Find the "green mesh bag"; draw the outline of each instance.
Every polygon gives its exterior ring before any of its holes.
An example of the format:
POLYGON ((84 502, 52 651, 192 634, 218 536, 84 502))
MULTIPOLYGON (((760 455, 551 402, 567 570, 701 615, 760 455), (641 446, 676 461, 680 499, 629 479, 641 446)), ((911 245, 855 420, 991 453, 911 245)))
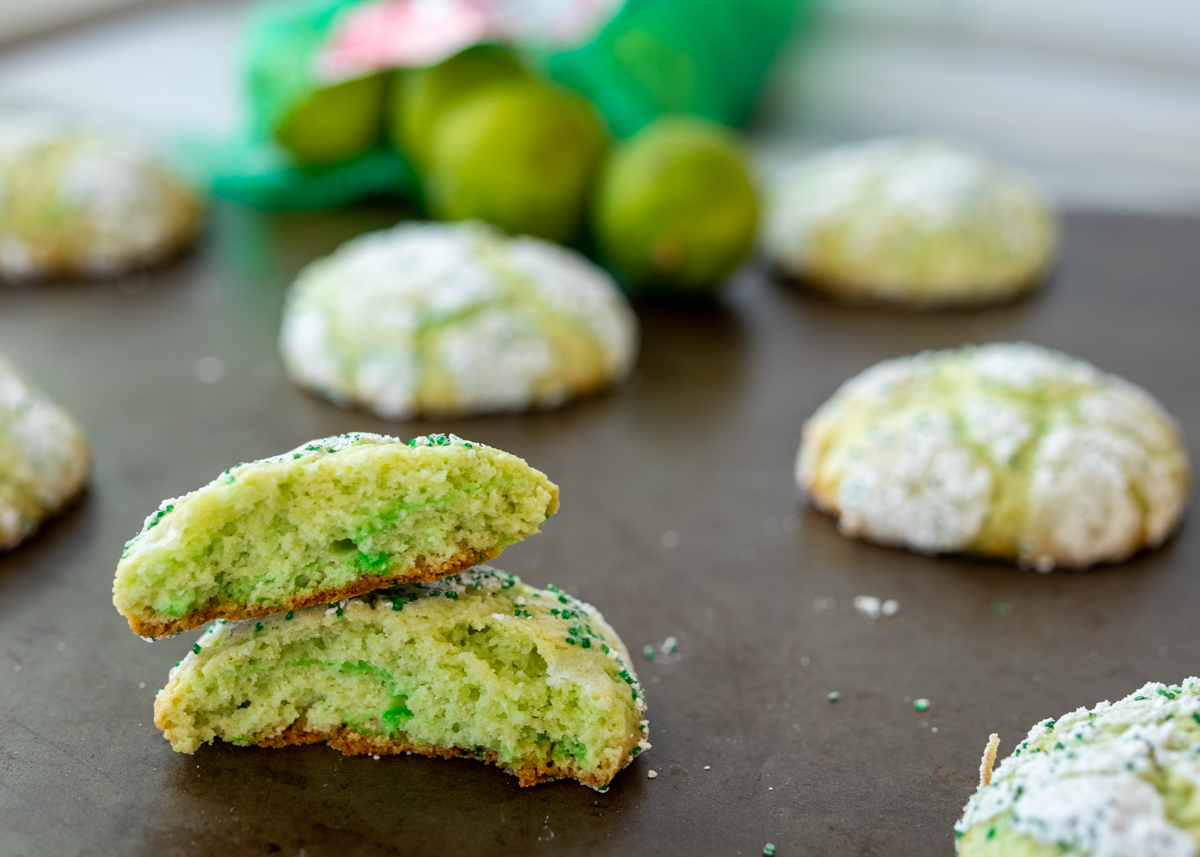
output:
POLYGON ((293 107, 325 84, 317 79, 317 59, 346 9, 363 4, 364 0, 306 0, 302 2, 281 2, 277 1, 254 6, 249 15, 242 48, 246 81, 251 110, 251 136, 257 139, 271 139, 273 130, 293 107))
MULTIPOLYGON (((387 35, 409 25, 421 0, 306 0, 259 4, 250 15, 244 47, 251 120, 245 137, 220 145, 191 145, 187 154, 216 195, 264 208, 331 208, 373 195, 399 195, 420 202, 416 175, 401 155, 385 144, 342 162, 303 168, 273 137, 296 106, 331 84, 401 66, 431 64, 474 42, 499 40, 501 35, 530 53, 553 79, 592 98, 618 136, 629 136, 663 113, 693 113, 734 127, 746 122, 767 70, 793 25, 798 0, 631 0, 611 2, 616 14, 601 14, 595 36, 583 46, 560 51, 535 35, 539 28, 511 26, 532 7, 514 0, 453 0, 424 6, 455 19, 448 28, 444 19, 430 29, 431 49, 413 54, 411 37, 405 55, 388 55, 387 35), (444 38, 445 31, 457 27, 459 43, 444 38), (473 41, 462 41, 476 24, 480 27, 473 41), (351 55, 350 71, 336 60, 351 55)), ((603 10, 608 0, 561 0, 560 5, 543 7, 553 16, 588 6, 603 10)))
POLYGON ((730 126, 741 126, 749 118, 767 70, 793 26, 799 0, 629 0, 595 40, 582 47, 548 56, 547 68, 552 78, 587 95, 602 110, 618 137, 629 137, 663 113, 692 113, 730 126))
POLYGON ((350 7, 362 5, 368 0, 315 0, 311 2, 276 2, 259 4, 252 10, 244 38, 243 51, 250 119, 245 135, 217 144, 192 141, 184 144, 184 156, 217 196, 262 209, 298 210, 338 208, 372 196, 413 196, 417 187, 413 170, 400 153, 384 143, 340 163, 317 166, 300 166, 274 139, 274 132, 296 106, 328 84, 318 78, 318 58, 350 7))
POLYGON ((242 139, 222 143, 191 140, 180 145, 182 159, 196 180, 207 185, 215 196, 264 210, 323 210, 339 208, 370 197, 403 197, 416 201, 418 195, 415 176, 408 162, 391 146, 380 146, 343 163, 321 167, 298 168, 279 146, 242 139))

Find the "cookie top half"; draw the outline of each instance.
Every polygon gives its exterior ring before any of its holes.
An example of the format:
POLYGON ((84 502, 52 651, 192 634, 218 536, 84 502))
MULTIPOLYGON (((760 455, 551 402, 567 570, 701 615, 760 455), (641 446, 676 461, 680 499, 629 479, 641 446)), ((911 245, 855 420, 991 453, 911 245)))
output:
POLYGON ((199 227, 201 206, 196 194, 164 161, 131 137, 43 111, 0 110, 0 280, 24 280, 58 276, 111 276, 164 260, 192 241, 199 227))
POLYGON ((925 353, 882 362, 846 382, 805 424, 795 478, 817 505, 835 515, 845 533, 929 553, 964 552, 1009 559, 1047 571, 1056 566, 1083 568, 1099 562, 1123 560, 1142 547, 1162 544, 1181 518, 1189 483, 1189 459, 1175 422, 1147 392, 1083 361, 1029 343, 1004 343, 925 353))
POLYGON ((91 468, 91 451, 82 429, 73 417, 28 380, 11 362, 0 356, 0 549, 12 548, 35 531, 43 520, 59 510, 82 490, 91 468))
POLYGON ((1054 857, 1065 854, 1094 857, 1194 857, 1200 850, 1200 679, 1190 678, 1174 686, 1153 682, 1115 703, 1106 702, 1038 723, 992 774, 987 758, 981 770, 984 783, 969 801, 956 828, 958 854, 967 857, 1018 855, 1025 857, 1054 857))
POLYGON ((406 441, 382 435, 356 433, 313 441, 282 455, 230 468, 207 485, 180 498, 165 500, 126 547, 115 573, 114 604, 136 633, 153 638, 197 627, 212 619, 244 619, 354 596, 394 583, 438 579, 498 555, 505 547, 533 533, 558 507, 558 489, 546 476, 512 454, 450 435, 429 435, 406 441))
POLYGON ((966 146, 933 139, 903 138, 879 140, 836 148, 795 165, 768 188, 763 235, 764 250, 778 269, 843 300, 927 308, 984 304, 1007 300, 1038 285, 1053 261, 1058 241, 1055 217, 1042 195, 1027 179, 966 146))
POLYGON ((477 221, 450 224, 408 223, 359 237, 300 272, 285 307, 280 344, 292 380, 341 404, 363 406, 387 418, 513 411, 554 406, 622 380, 632 367, 637 347, 637 319, 610 276, 578 253, 540 239, 508 236, 477 221))

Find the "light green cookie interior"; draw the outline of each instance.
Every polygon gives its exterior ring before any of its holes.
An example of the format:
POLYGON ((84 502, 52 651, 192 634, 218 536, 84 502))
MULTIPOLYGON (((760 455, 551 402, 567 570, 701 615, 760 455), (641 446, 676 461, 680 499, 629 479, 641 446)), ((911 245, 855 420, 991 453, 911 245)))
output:
POLYGON ((127 619, 170 623, 200 611, 203 617, 261 615, 327 591, 347 587, 364 576, 394 573, 488 556, 534 532, 557 507, 557 488, 517 456, 441 434, 406 442, 375 435, 354 434, 317 441, 282 456, 232 468, 204 488, 163 505, 125 549, 114 583, 114 604, 127 619))
POLYGON ((219 739, 239 745, 269 741, 291 726, 333 737, 347 730, 372 741, 371 752, 406 749, 402 745, 463 749, 466 755, 491 758, 504 768, 541 770, 543 776, 572 775, 601 788, 638 751, 645 737, 641 714, 645 704, 622 643, 596 610, 556 589, 538 590, 501 571, 481 567, 434 583, 401 585, 336 604, 232 624, 216 622, 177 669, 156 704, 156 722, 177 751, 194 752, 202 743, 219 739))

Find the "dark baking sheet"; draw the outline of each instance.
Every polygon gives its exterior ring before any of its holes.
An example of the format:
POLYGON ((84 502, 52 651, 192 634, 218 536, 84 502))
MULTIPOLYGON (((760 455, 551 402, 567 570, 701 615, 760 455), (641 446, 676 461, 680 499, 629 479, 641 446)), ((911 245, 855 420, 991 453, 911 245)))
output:
POLYGON ((218 210, 200 251, 164 270, 114 283, 72 283, 0 291, 0 347, 82 420, 96 449, 95 480, 84 500, 25 546, 0 558, 0 854, 758 854, 769 840, 780 855, 952 854, 952 824, 976 783, 979 756, 989 732, 1001 732, 1003 754, 1038 719, 1129 692, 1148 679, 1175 681, 1200 671, 1196 634, 1200 540, 1190 523, 1165 548, 1118 567, 1043 576, 998 564, 920 557, 847 540, 797 499, 791 472, 801 422, 848 376, 883 358, 931 347, 1020 338, 1063 349, 1148 387, 1196 438, 1200 433, 1197 368, 1200 364, 1200 221, 1083 215, 1069 218, 1060 274, 1045 292, 1023 303, 979 313, 909 315, 844 309, 746 272, 714 308, 642 308, 644 344, 636 377, 626 388, 555 413, 454 422, 390 424, 307 397, 284 381, 274 341, 285 288, 301 265, 363 229, 390 224, 397 212, 377 209, 318 216, 268 217, 228 206, 218 210), (344 756, 320 746, 273 750, 206 747, 193 756, 174 755, 150 722, 153 697, 192 635, 150 645, 134 637, 110 604, 110 579, 122 546, 161 499, 199 486, 230 464, 279 452, 313 437, 358 429, 415 434, 446 429, 519 453, 561 484, 563 507, 542 534, 507 551, 497 564, 538 585, 553 582, 600 607, 633 650, 677 636, 677 657, 636 662, 647 688, 653 749, 620 775, 607 795, 566 782, 520 790, 512 777, 474 762, 344 756), (900 614, 871 622, 851 607, 860 593, 900 600, 900 614), (198 382, 193 365, 204 355, 223 360, 225 375, 215 385, 198 382), (933 701, 925 714, 913 710, 916 696, 933 701))

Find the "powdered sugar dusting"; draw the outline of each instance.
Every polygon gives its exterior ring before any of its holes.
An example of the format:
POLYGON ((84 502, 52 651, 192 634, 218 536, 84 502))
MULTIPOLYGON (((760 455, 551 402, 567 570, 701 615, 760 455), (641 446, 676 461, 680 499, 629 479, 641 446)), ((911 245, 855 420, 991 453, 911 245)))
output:
POLYGON ((994 163, 969 147, 934 139, 885 139, 838 148, 797 164, 769 186, 762 241, 767 253, 784 272, 824 284, 831 292, 925 305, 951 304, 1003 298, 1030 286, 1051 258, 1056 241, 1053 218, 1038 192, 1022 177, 994 163))
POLYGON ((138 140, 40 111, 8 110, 0 118, 0 277, 15 279, 63 274, 107 276, 159 261, 191 239, 198 225, 200 204, 192 191, 138 140))
POLYGON ((384 417, 405 418, 423 413, 448 414, 520 410, 557 405, 578 393, 620 380, 630 369, 636 349, 637 321, 609 275, 573 252, 534 238, 509 239, 481 223, 408 224, 360 237, 302 271, 288 299, 279 344, 292 378, 342 404, 362 404, 384 417))
POLYGON ((1104 703, 1038 724, 993 774, 990 784, 980 788, 968 803, 955 829, 961 833, 1006 817, 1013 830, 1041 842, 1097 857, 1152 855, 1156 857, 1195 857, 1197 845, 1163 796, 1163 788, 1200 788, 1200 742, 1193 727, 1200 717, 1200 679, 1190 678, 1178 685, 1149 684, 1114 704, 1104 703))
POLYGON ((838 513, 840 528, 849 533, 925 551, 979 551, 1007 556, 1041 570, 1123 559, 1142 546, 1160 544, 1180 521, 1190 475, 1187 455, 1173 421, 1147 393, 1082 361, 1025 343, 1003 343, 885 361, 850 380, 807 422, 797 464, 797 482, 821 504, 838 513))
POLYGON ((91 467, 90 449, 79 425, 67 411, 54 403, 11 363, 0 356, 0 549, 13 547, 36 530, 41 521, 59 510, 82 489, 91 467))

